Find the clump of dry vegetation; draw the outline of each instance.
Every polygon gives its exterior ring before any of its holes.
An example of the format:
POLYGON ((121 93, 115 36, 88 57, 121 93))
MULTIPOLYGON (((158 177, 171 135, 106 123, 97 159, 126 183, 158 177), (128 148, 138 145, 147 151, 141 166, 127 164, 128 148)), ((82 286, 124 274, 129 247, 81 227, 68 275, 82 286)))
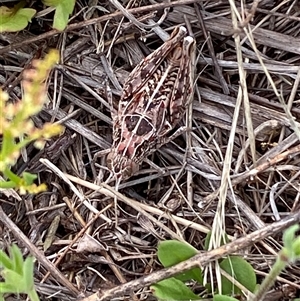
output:
MULTIPOLYGON (((169 2, 140 1, 128 4, 120 2, 126 9, 120 11, 116 6, 116 1, 83 1, 76 1, 74 12, 66 31, 62 33, 50 29, 51 23, 47 14, 41 14, 23 31, 16 34, 0 34, 0 84, 14 102, 22 97, 21 82, 23 72, 34 58, 40 58, 50 48, 58 48, 61 53, 61 61, 54 70, 48 84, 48 104, 32 119, 37 127, 49 121, 58 121, 67 128, 61 136, 49 139, 44 149, 39 152, 31 145, 24 150, 22 157, 13 169, 18 175, 25 171, 38 174, 40 183, 46 183, 49 191, 34 195, 19 196, 14 190, 3 193, 0 206, 1 243, 4 248, 14 241, 32 252, 40 264, 35 271, 37 291, 45 298, 55 294, 52 300, 75 300, 79 295, 83 298, 100 290, 97 300, 112 300, 112 296, 127 295, 128 300, 153 300, 148 285, 163 278, 156 273, 162 268, 156 257, 156 249, 159 241, 170 239, 184 240, 199 250, 204 250, 204 240, 208 232, 212 230, 211 250, 220 247, 225 231, 232 242, 237 238, 245 238, 228 253, 240 254, 255 268, 259 282, 269 271, 281 246, 282 230, 289 224, 299 221, 299 171, 300 134, 297 120, 300 113, 298 106, 300 71, 299 7, 297 1, 211 1, 181 0, 169 2), (143 162, 137 174, 120 184, 116 193, 114 180, 110 180, 105 158, 112 143, 112 122, 107 87, 110 86, 113 102, 117 106, 124 81, 132 70, 143 58, 162 44, 161 34, 170 33, 178 25, 185 25, 196 39, 197 51, 193 108, 179 126, 191 121, 192 129, 158 150, 149 158, 159 169, 143 162), (246 234, 255 233, 256 244, 246 234), (148 28, 152 24, 159 21, 159 26, 148 28), (112 295, 101 295, 107 289, 112 295), (20 236, 19 228, 26 236, 20 236)), ((298 266, 290 266, 281 276, 266 297, 272 300, 292 300, 300 288, 299 270, 298 266)), ((207 274, 208 281, 217 285, 215 273, 207 274)), ((214 258, 208 256, 202 264, 207 266, 214 258)), ((219 256, 228 254, 223 248, 219 256)), ((205 289, 198 287, 197 294, 205 289)))

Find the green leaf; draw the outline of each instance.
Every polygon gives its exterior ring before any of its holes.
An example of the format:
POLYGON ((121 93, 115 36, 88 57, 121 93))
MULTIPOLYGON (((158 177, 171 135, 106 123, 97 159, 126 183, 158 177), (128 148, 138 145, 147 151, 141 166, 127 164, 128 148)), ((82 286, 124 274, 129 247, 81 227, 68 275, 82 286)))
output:
POLYGON ((9 189, 18 187, 17 186, 17 184, 15 182, 11 181, 0 181, 0 188, 9 189))
POLYGON ((293 245, 293 251, 295 255, 296 258, 299 259, 300 253, 300 237, 297 237, 294 242, 293 245))
POLYGON ((64 30, 68 23, 68 20, 69 16, 73 11, 75 4, 75 0, 43 0, 43 3, 48 6, 54 7, 55 8, 55 12, 53 26, 56 29, 61 31, 64 30))
POLYGON ((55 8, 61 5, 62 5, 69 14, 71 14, 74 8, 75 2, 75 0, 43 0, 43 3, 48 6, 54 7, 55 8))
MULTIPOLYGON (((174 240, 168 240, 159 243, 158 248, 157 256, 164 267, 169 267, 175 265, 192 257, 197 254, 198 254, 198 250, 193 247, 187 243, 174 240)), ((190 270, 182 273, 174 277, 182 281, 187 281, 193 279, 197 281, 201 284, 203 283, 202 272, 200 268, 194 268, 190 270)))
POLYGON ((9 250, 10 258, 3 252, 0 252, 0 254, 2 257, 2 262, 5 263, 1 271, 1 275, 6 282, 0 282, 0 290, 1 294, 8 293, 18 293, 16 294, 24 293, 28 294, 33 297, 30 299, 33 301, 38 301, 39 299, 37 294, 34 288, 34 280, 33 276, 34 262, 33 264, 34 258, 28 256, 24 262, 22 254, 20 250, 16 245, 12 245, 9 250))
POLYGON ((17 273, 22 276, 23 274, 23 265, 24 263, 22 254, 19 248, 14 244, 13 244, 10 249, 10 255, 13 265, 12 270, 13 270, 17 273))
POLYGON ((34 273, 34 258, 32 257, 27 257, 24 262, 23 267, 23 272, 24 284, 27 289, 27 292, 33 289, 34 285, 34 277, 33 279, 34 273))
MULTIPOLYGON (((5 279, 5 283, 9 289, 14 287, 14 291, 12 292, 21 293, 26 293, 27 290, 26 289, 24 285, 24 281, 23 276, 16 272, 12 270, 9 270, 5 269, 2 274, 4 279, 5 279)), ((4 293, 5 287, 4 285, 3 290, 1 290, 1 293, 4 293)))
POLYGON ((300 225, 293 225, 284 231, 283 236, 283 241, 284 247, 285 247, 290 250, 293 248, 293 244, 295 239, 295 234, 297 230, 298 232, 299 226, 300 225))
POLYGON ((26 27, 31 20, 35 14, 36 10, 29 8, 20 8, 19 6, 15 6, 15 7, 10 9, 10 8, 1 5, 0 10, 0 32, 14 32, 22 30, 26 27))
POLYGON ((27 172, 23 172, 22 175, 22 176, 25 181, 26 186, 29 185, 33 184, 34 181, 37 177, 38 176, 27 172))
POLYGON ((190 300, 198 300, 201 298, 200 297, 196 295, 185 285, 179 280, 178 280, 174 278, 170 278, 159 282, 156 284, 151 286, 150 288, 155 296, 160 300, 174 300, 178 301, 185 300, 183 301, 190 300))
POLYGON ((11 293, 15 293, 16 291, 16 286, 14 285, 2 282, 0 282, 0 290, 1 294, 11 293))
POLYGON ((283 238, 283 242, 284 246, 281 251, 280 254, 281 260, 291 262, 289 263, 293 263, 300 258, 300 237, 295 235, 297 234, 296 233, 299 229, 300 228, 298 224, 290 227, 284 231, 283 238))
POLYGON ((226 296, 217 294, 213 296, 213 301, 239 301, 238 299, 228 296, 226 296))
POLYGON ((31 301, 40 301, 39 297, 37 293, 34 288, 32 290, 28 292, 28 296, 31 301))
MULTIPOLYGON (((12 267, 12 262, 8 255, 4 252, 5 251, 0 250, 0 268, 1 268, 11 269, 12 267)), ((1 272, 1 269, 0 270, 1 272)))
POLYGON ((69 13, 65 10, 63 6, 62 7, 61 5, 57 7, 55 12, 53 24, 53 28, 54 28, 61 31, 64 30, 68 23, 69 15, 69 13))
POLYGON ((12 182, 13 182, 17 185, 18 185, 22 182, 22 178, 21 178, 15 174, 9 169, 11 168, 5 168, 3 171, 3 173, 7 179, 8 179, 12 182))
MULTIPOLYGON (((251 265, 245 260, 239 256, 230 256, 222 261, 220 264, 220 267, 250 291, 254 292, 256 285, 256 276, 254 271, 251 265)), ((237 294, 241 293, 240 289, 232 284, 233 283, 223 276, 222 277, 222 294, 226 295, 237 294)))

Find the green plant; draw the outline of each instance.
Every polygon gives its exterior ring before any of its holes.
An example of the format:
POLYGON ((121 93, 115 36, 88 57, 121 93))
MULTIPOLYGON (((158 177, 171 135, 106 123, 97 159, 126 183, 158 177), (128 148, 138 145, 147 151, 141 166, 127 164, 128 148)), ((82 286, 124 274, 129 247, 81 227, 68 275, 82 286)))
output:
MULTIPOLYGON (((251 265, 245 260, 239 256, 229 256, 220 262, 220 268, 236 280, 251 292, 255 290, 257 283, 256 275, 251 265)), ((222 295, 242 294, 241 288, 239 288, 224 276, 222 274, 221 278, 222 286, 222 295)))
POLYGON ((21 2, 14 6, 13 8, 9 8, 5 6, 0 6, 0 32, 16 32, 24 29, 28 24, 36 13, 36 9, 27 8, 23 8, 23 7, 25 3, 22 0, 21 2))
MULTIPOLYGON (((295 235, 300 228, 299 225, 294 225, 286 230, 283 235, 283 248, 279 253, 276 261, 270 272, 256 291, 254 290, 257 286, 256 280, 256 276, 252 267, 249 263, 239 256, 230 256, 220 261, 220 267, 225 272, 233 279, 252 292, 254 296, 250 301, 256 301, 263 300, 263 297, 274 283, 276 278, 287 265, 295 263, 296 260, 300 259, 300 238, 295 235)), ((166 279, 151 286, 153 293, 160 301, 167 300, 179 301, 180 300, 200 300, 202 299, 183 283, 189 280, 194 280, 203 285, 201 269, 194 268, 188 271, 171 278, 166 279)), ((197 250, 188 244, 178 241, 170 240, 159 243, 157 255, 164 267, 169 267, 181 262, 197 254, 197 250)), ((241 294, 242 290, 224 276, 221 277, 222 285, 222 294, 215 293, 213 297, 213 301, 239 301, 231 295, 241 294)), ((205 243, 207 245, 210 238, 210 233, 208 233, 205 243)), ((223 242, 227 241, 227 237, 223 242)))
MULTIPOLYGON (((190 280, 197 281, 201 286, 203 284, 202 272, 200 268, 194 268, 190 270, 168 279, 163 280, 151 286, 154 295, 160 300, 201 300, 200 297, 193 293, 194 292, 183 283, 190 280)), ((246 287, 249 291, 253 292, 256 286, 256 276, 252 267, 249 263, 239 256, 230 256, 220 261, 220 267, 239 283, 246 287)), ((198 253, 197 249, 186 243, 172 240, 159 243, 157 255, 160 261, 164 267, 169 267, 190 258, 198 253)), ((227 301, 238 300, 230 296, 236 294, 241 293, 241 290, 225 277, 222 276, 222 295, 218 294, 214 294, 213 301, 227 301)), ((210 233, 208 233, 206 240, 205 239, 207 245, 210 238, 210 233)))
MULTIPOLYGON (((62 128, 60 125, 46 124, 40 129, 36 128, 30 117, 37 113, 41 110, 46 99, 46 80, 51 68, 59 60, 58 51, 51 51, 43 60, 36 60, 32 62, 32 68, 24 71, 23 90, 23 99, 14 103, 9 100, 8 94, 0 89, 0 134, 2 137, 2 142, 0 152, 0 173, 5 179, 0 181, 0 188, 4 189, 11 188, 20 190, 20 193, 37 193, 47 188, 44 184, 37 186, 33 182, 37 176, 26 172, 19 176, 14 173, 11 168, 19 157, 21 149, 29 143, 34 142, 37 147, 42 148, 44 144, 45 140, 61 132, 62 128)), ((0 249, 0 274, 5 282, 0 282, 0 301, 4 300, 4 294, 11 293, 19 294, 23 293, 27 294, 32 301, 38 301, 39 299, 34 287, 33 273, 34 261, 33 257, 27 257, 24 261, 21 251, 15 244, 9 249, 10 257, 0 249)))
POLYGON ((12 245, 9 250, 10 257, 4 252, 0 249, 0 274, 3 278, 5 282, 0 282, 0 301, 4 300, 4 294, 11 293, 19 294, 23 293, 28 295, 31 301, 36 301, 40 300, 34 287, 33 275, 34 261, 34 257, 27 257, 24 261, 22 254, 20 250, 16 245, 12 245))
MULTIPOLYGON (((0 6, 0 32, 17 32, 25 29, 36 13, 36 10, 31 8, 25 8, 26 1, 20 1, 18 4, 11 8, 4 6, 0 6)), ((75 0, 43 0, 43 3, 48 6, 53 7, 55 11, 53 23, 53 28, 62 31, 64 30, 68 23, 69 16, 73 11, 75 4, 75 0)))
POLYGON ((284 232, 283 237, 283 247, 279 253, 277 257, 276 261, 272 268, 270 272, 264 280, 256 292, 254 297, 251 301, 263 300, 264 295, 268 292, 269 288, 273 285, 277 277, 285 268, 288 264, 292 264, 296 262, 296 261, 300 259, 300 236, 296 236, 296 232, 300 229, 299 225, 294 225, 289 228, 284 232))
POLYGON ((39 148, 43 147, 45 140, 60 133, 62 129, 61 125, 51 124, 46 124, 40 129, 36 128, 30 117, 42 110, 41 109, 46 99, 46 86, 45 81, 48 76, 49 72, 52 67, 58 60, 58 55, 57 51, 52 51, 42 60, 32 62, 34 69, 28 69, 24 71, 23 89, 24 93, 22 99, 14 103, 10 101, 7 93, 0 90, 0 134, 2 137, 2 142, 0 152, 0 175, 3 174, 4 180, 0 180, 0 187, 5 189, 10 188, 19 189, 21 194, 28 192, 33 193, 37 193, 46 189, 46 185, 42 184, 37 186, 34 182, 36 175, 25 172, 20 176, 16 175, 11 169, 19 157, 21 149, 30 143, 34 141, 35 146, 39 148))
MULTIPOLYGON (((171 278, 163 280, 151 286, 152 293, 160 300, 197 300, 200 298, 195 294, 193 293, 191 289, 186 286, 183 282, 193 279, 202 284, 203 281, 202 276, 202 272, 200 268, 194 268, 190 270, 171 278)), ((160 261, 164 267, 169 267, 188 259, 198 253, 197 249, 186 243, 173 240, 164 241, 159 244, 157 254, 160 261)))
POLYGON ((55 13, 53 23, 53 27, 56 29, 61 31, 64 30, 67 25, 69 16, 73 11, 75 4, 75 0, 43 0, 43 3, 48 6, 56 8, 55 9, 55 13))

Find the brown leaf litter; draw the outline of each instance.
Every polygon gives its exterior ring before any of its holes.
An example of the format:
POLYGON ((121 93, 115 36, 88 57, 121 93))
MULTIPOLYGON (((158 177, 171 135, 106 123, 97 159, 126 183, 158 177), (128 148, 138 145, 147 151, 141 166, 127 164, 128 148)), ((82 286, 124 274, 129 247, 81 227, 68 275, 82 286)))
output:
MULTIPOLYGON (((42 300, 115 300, 153 300, 148 285, 198 263, 204 266, 227 254, 240 254, 255 267, 259 282, 270 269, 282 244, 282 231, 288 225, 299 221, 299 122, 300 110, 298 105, 300 48, 299 28, 299 7, 296 1, 246 1, 243 5, 238 1, 209 1, 183 0, 168 2, 143 1, 119 2, 125 10, 116 9, 116 1, 84 1, 77 1, 72 18, 65 32, 61 33, 50 29, 52 16, 42 16, 32 22, 25 31, 15 34, 0 34, 0 80, 2 88, 8 91, 12 100, 20 99, 22 72, 34 58, 42 57, 49 48, 59 48, 62 62, 53 70, 48 86, 49 101, 41 113, 33 118, 36 126, 50 121, 62 123, 66 128, 63 134, 48 141, 45 149, 40 151, 28 146, 14 169, 17 174, 25 170, 37 173, 40 181, 48 184, 48 191, 35 196, 29 195, 21 197, 8 191, 1 197, 0 219, 1 243, 4 249, 14 241, 22 248, 25 255, 31 252, 37 259, 35 283, 42 300), (193 109, 179 126, 191 122, 192 128, 175 140, 159 149, 144 162, 135 176, 121 183, 118 192, 114 192, 114 182, 110 181, 105 159, 112 142, 112 128, 111 111, 107 97, 107 84, 111 88, 114 105, 118 104, 123 83, 134 67, 146 56, 162 44, 163 37, 178 25, 184 25, 197 41, 197 53, 193 109), (163 270, 156 256, 158 242, 167 239, 185 240, 201 252, 198 257, 178 267, 163 270), (206 233, 211 230, 216 237, 225 230, 232 242, 226 247, 213 246, 210 252, 203 250, 206 233), (53 219, 59 222, 53 229, 53 219), (215 226, 218 218, 222 227, 215 226)), ((300 288, 299 270, 298 266, 290 266, 277 280, 275 287, 268 294, 265 300, 291 300, 300 288)), ((195 287, 197 293, 203 293, 204 287, 195 287)))

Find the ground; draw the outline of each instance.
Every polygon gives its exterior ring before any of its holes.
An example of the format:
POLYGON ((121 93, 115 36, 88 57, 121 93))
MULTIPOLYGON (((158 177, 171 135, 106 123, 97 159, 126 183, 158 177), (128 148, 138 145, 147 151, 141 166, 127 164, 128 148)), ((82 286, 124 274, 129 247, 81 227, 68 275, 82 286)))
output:
MULTIPOLYGON (((35 274, 36 287, 42 300, 75 300, 99 292, 99 300, 112 300, 112 296, 120 296, 121 300, 154 300, 148 285, 156 281, 162 266, 157 258, 157 246, 160 241, 173 239, 185 241, 203 253, 206 235, 210 230, 217 241, 210 249, 216 249, 220 244, 222 233, 227 232, 229 243, 241 238, 243 243, 231 248, 229 254, 239 254, 254 267, 259 284, 270 269, 282 245, 282 233, 287 224, 283 220, 288 217, 291 224, 299 221, 299 143, 298 116, 300 39, 299 34, 299 7, 296 1, 247 1, 241 6, 241 1, 180 1, 157 3, 145 0, 126 3, 128 12, 120 11, 113 5, 114 1, 77 1, 67 29, 62 34, 52 29, 53 12, 36 17, 23 32, 0 34, 0 80, 2 88, 8 92, 12 102, 22 97, 21 83, 23 70, 29 67, 32 59, 44 57, 50 48, 60 49, 61 61, 53 70, 48 81, 48 101, 42 112, 32 118, 37 126, 49 121, 62 123, 66 129, 61 136, 49 139, 44 150, 38 151, 31 145, 27 147, 14 169, 17 174, 25 170, 38 174, 38 181, 47 184, 48 190, 37 195, 20 196, 11 192, 2 193, 0 205, 13 226, 0 222, 2 249, 15 242, 22 248, 24 255, 30 251, 37 259, 35 274), (194 37, 196 44, 192 102, 187 104, 186 114, 171 131, 187 126, 183 134, 163 146, 151 145, 151 154, 146 153, 136 173, 116 186, 105 161, 114 140, 112 114, 118 108, 123 86, 132 70, 147 56, 163 44, 162 34, 170 34, 178 26, 185 26, 190 36, 194 37), (49 160, 58 170, 39 162, 41 158, 49 160), (127 284, 132 290, 122 292, 120 284, 127 284), (119 287, 106 299, 101 294, 119 287), (18 228, 26 235, 27 241, 16 232, 18 228), (144 275, 153 275, 148 282, 143 282, 144 275), (255 243, 249 235, 260 234, 255 243), (158 22, 158 26, 148 28, 154 22, 158 22)), ((292 300, 299 289, 299 268, 291 265, 278 279, 264 300, 292 300)), ((202 286, 194 285, 194 292, 208 298, 212 296, 202 286)), ((214 272, 208 276, 208 282, 217 284, 214 272)), ((41 11, 45 8, 35 1, 31 6, 41 11)), ((210 259, 202 263, 207 268, 210 259)), ((182 91, 181 99, 187 99, 182 91)), ((138 94, 132 94, 129 102, 138 94)))

